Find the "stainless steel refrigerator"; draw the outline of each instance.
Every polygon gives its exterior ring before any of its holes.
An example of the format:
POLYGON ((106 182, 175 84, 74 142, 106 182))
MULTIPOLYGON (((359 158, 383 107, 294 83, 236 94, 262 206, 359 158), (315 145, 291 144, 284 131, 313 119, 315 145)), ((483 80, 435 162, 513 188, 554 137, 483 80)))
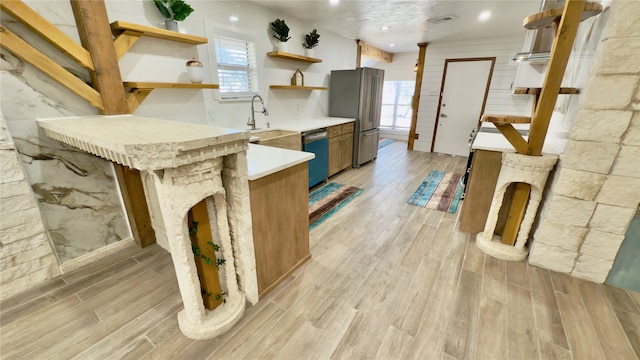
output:
POLYGON ((358 68, 353 70, 335 70, 331 72, 329 91, 329 116, 338 117, 355 118, 353 160, 352 167, 357 168, 363 164, 376 158, 378 150, 379 131, 384 74, 384 70, 371 68, 358 68))

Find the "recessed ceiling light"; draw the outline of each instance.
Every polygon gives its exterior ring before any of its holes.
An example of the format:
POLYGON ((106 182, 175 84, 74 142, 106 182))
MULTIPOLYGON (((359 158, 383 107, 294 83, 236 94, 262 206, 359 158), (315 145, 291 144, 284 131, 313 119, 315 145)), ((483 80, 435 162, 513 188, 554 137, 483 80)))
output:
POLYGON ((491 12, 489 11, 484 11, 478 16, 478 20, 480 21, 484 21, 488 20, 491 16, 491 12))
POLYGON ((233 15, 229 16, 229 21, 233 23, 237 22, 239 19, 240 18, 236 15, 233 15))
POLYGON ((330 5, 333 6, 337 6, 339 4, 340 0, 329 0, 330 5))
POLYGON ((388 45, 391 47, 394 47, 396 45, 392 43, 393 44, 388 45))
POLYGON ((389 29, 389 27, 388 26, 384 26, 380 28, 382 29, 381 30, 385 31, 389 29))

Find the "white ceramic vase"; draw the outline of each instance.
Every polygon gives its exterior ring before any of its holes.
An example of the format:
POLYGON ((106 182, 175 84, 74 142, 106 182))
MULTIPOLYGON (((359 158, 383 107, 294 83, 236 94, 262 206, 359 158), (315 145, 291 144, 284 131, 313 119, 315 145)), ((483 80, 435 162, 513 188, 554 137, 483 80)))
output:
POLYGON ((186 66, 188 75, 192 83, 198 84, 202 83, 203 79, 203 67, 202 63, 193 58, 192 60, 187 61, 186 66))
POLYGON ((276 41, 274 45, 274 50, 280 52, 288 52, 288 43, 286 42, 276 41))
POLYGON ((312 49, 306 48, 305 47, 304 52, 306 57, 314 57, 315 53, 315 49, 311 48, 312 49))
POLYGON ((169 19, 165 19, 165 28, 168 30, 177 32, 179 30, 178 28, 178 24, 175 20, 169 19))

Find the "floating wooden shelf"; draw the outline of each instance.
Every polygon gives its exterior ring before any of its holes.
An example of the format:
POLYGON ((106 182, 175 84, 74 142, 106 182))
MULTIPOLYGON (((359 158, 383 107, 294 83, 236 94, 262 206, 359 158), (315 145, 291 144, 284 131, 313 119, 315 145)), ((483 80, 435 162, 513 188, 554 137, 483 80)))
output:
MULTIPOLYGON (((564 7, 557 8, 546 10, 526 17, 523 22, 523 27, 527 29, 532 29, 545 28, 551 26, 554 21, 562 16, 564 7)), ((582 14, 581 21, 583 21, 602 12, 602 6, 598 3, 586 2, 582 14)))
MULTIPOLYGON (((519 87, 514 89, 513 94, 538 95, 542 94, 541 93, 541 88, 539 88, 519 87)), ((570 95, 574 95, 579 93, 579 89, 575 88, 570 88, 562 87, 564 88, 560 88, 559 94, 570 95)))
POLYGON ((214 84, 204 84, 182 83, 172 83, 150 82, 123 82, 124 87, 131 88, 127 94, 127 102, 130 114, 133 113, 146 98, 154 89, 162 88, 169 89, 167 88, 178 89, 218 89, 220 85, 214 84))
POLYGON ((129 88, 144 89, 170 88, 193 89, 218 89, 220 85, 214 84, 205 84, 183 83, 174 83, 152 82, 123 82, 124 86, 129 88))
POLYGON ((496 124, 526 124, 531 123, 531 117, 520 116, 506 115, 483 115, 481 119, 482 122, 490 122, 496 124))
POLYGON ((196 45, 209 43, 207 38, 186 34, 185 34, 163 29, 147 26, 121 21, 116 21, 110 24, 112 32, 117 36, 122 33, 126 33, 127 35, 140 37, 141 36, 145 36, 163 39, 176 42, 179 42, 196 45))
POLYGON ((294 90, 328 90, 328 87, 322 87, 302 86, 282 85, 270 85, 270 89, 294 90))
POLYGON ((322 62, 322 60, 317 58, 313 58, 300 55, 283 52, 275 51, 267 53, 267 56, 272 57, 282 58, 292 60, 311 63, 318 63, 322 62))

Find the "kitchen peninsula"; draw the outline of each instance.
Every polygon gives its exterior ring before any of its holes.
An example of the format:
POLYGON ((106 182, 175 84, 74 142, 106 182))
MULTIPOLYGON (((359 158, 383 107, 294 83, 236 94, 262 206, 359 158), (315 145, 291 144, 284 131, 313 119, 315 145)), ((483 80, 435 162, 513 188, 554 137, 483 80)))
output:
POLYGON ((117 163, 140 171, 146 200, 159 245, 171 253, 185 309, 178 314, 178 321, 184 334, 195 339, 211 338, 224 332, 242 316, 246 299, 253 303, 273 286, 309 258, 306 162, 313 158, 313 154, 262 146, 248 144, 249 132, 128 115, 75 117, 39 120, 38 124, 50 138, 117 163), (191 234, 187 229, 187 214, 192 207, 205 199, 209 219, 212 225, 211 234, 226 261, 220 264, 220 281, 226 295, 224 304, 210 311, 202 306, 201 280, 194 264, 191 234), (250 219, 253 215, 255 220, 253 227, 250 219))

